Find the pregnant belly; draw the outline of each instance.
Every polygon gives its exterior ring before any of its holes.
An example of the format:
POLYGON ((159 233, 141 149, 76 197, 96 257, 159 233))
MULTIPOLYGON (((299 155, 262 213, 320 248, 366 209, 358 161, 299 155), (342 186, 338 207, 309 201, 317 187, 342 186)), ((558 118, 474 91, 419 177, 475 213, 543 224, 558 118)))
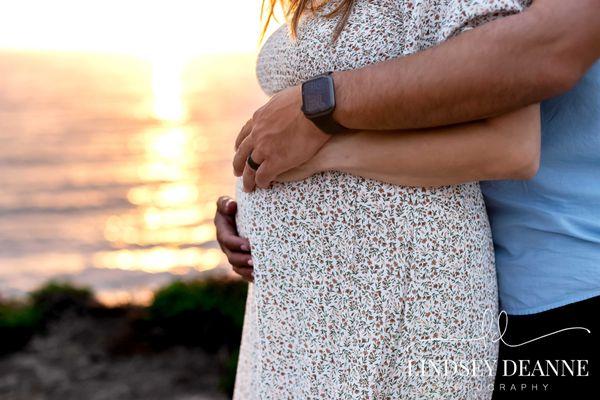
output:
POLYGON ((478 183, 432 189, 400 187, 336 172, 315 175, 306 181, 274 185, 271 189, 239 194, 238 219, 240 232, 249 238, 252 246, 255 280, 251 302, 256 312, 256 323, 262 339, 285 354, 289 349, 276 343, 289 343, 290 338, 301 343, 315 337, 324 338, 316 347, 323 348, 332 343, 344 343, 346 347, 362 348, 363 344, 347 339, 369 337, 375 333, 389 343, 401 343, 400 335, 425 338, 433 332, 450 337, 459 337, 466 327, 470 333, 480 329, 485 309, 495 313, 497 294, 492 243, 484 205, 478 183))
POLYGON ((485 208, 479 187, 476 183, 428 189, 397 186, 338 172, 326 172, 302 181, 274 185, 269 189, 247 193, 241 192, 241 183, 238 181, 238 227, 241 235, 249 238, 253 251, 256 280, 268 277, 284 279, 293 271, 300 274, 305 269, 326 271, 337 267, 354 268, 357 273, 370 273, 383 264, 404 264, 418 252, 431 257, 455 257, 466 252, 481 254, 491 252, 491 240, 485 208))

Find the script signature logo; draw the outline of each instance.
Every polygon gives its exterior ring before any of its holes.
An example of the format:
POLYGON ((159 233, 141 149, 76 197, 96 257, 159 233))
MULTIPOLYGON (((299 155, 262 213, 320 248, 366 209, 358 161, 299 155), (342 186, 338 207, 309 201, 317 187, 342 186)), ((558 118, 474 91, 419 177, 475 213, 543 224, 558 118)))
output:
MULTIPOLYGON (((509 343, 505 340, 505 336, 508 329, 509 321, 508 315, 503 309, 495 320, 498 336, 493 338, 493 342, 501 341, 505 345, 509 347, 514 348, 526 345, 536 341, 569 331, 583 331, 590 335, 592 331, 587 328, 576 326, 563 328, 528 340, 520 343, 509 343), (504 326, 501 327, 501 323, 502 317, 505 317, 505 321, 504 326)), ((456 338, 429 338, 419 340, 421 341, 436 341, 441 342, 464 341, 474 341, 485 340, 488 336, 486 333, 486 327, 494 324, 493 312, 490 310, 485 310, 482 325, 481 335, 476 337, 456 338)))

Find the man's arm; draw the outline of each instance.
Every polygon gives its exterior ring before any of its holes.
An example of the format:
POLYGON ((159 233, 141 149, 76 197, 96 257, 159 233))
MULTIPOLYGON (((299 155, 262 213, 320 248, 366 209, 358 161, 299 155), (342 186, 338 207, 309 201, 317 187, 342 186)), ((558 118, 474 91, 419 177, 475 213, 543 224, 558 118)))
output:
POLYGON ((409 129, 439 126, 475 120, 505 113, 565 92, 574 85, 600 56, 600 0, 537 0, 524 12, 488 23, 422 52, 350 71, 334 73, 337 107, 333 115, 337 121, 350 128, 378 130, 387 129, 409 129))
MULTIPOLYGON (((368 66, 361 69, 334 73, 337 106, 333 116, 343 125, 360 130, 398 130, 442 126, 500 115, 565 92, 575 84, 600 55, 600 0, 536 0, 526 12, 497 20, 463 33, 433 48, 411 55, 368 66)), ((329 138, 302 115, 300 87, 291 87, 274 95, 267 104, 259 109, 238 136, 234 170, 237 176, 243 175, 245 190, 253 190, 255 184, 264 189, 279 175, 309 160, 329 138), (255 171, 245 164, 249 154, 260 167, 255 171)))

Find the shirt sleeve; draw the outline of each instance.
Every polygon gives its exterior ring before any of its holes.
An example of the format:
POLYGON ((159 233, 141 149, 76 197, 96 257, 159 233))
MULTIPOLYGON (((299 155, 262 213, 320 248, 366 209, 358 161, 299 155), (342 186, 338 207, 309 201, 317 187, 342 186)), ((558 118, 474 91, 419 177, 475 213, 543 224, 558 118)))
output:
POLYGON ((407 54, 422 50, 440 43, 463 32, 499 18, 518 13, 522 11, 531 4, 531 0, 397 0, 403 17, 404 32, 409 43, 406 49, 407 54))

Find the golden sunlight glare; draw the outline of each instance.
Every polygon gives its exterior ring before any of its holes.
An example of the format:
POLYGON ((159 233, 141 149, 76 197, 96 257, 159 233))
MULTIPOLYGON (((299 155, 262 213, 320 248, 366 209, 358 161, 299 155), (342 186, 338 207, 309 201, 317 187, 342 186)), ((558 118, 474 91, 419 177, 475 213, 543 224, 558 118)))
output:
POLYGON ((189 56, 197 56, 210 53, 240 53, 255 52, 260 29, 259 17, 261 0, 231 0, 225 1, 185 0, 20 0, 16 1, 1 1, 0 24, 0 48, 36 50, 120 53, 155 57, 157 48, 189 56))
MULTIPOLYGON (((88 69, 95 80, 90 90, 106 85, 111 96, 98 109, 117 112, 120 118, 130 113, 136 124, 140 120, 146 125, 131 134, 130 143, 120 137, 113 148, 132 156, 122 163, 107 158, 107 165, 116 163, 102 182, 114 179, 123 171, 128 187, 122 194, 129 207, 115 211, 111 208, 103 218, 104 229, 99 231, 103 247, 87 256, 78 254, 72 259, 62 257, 53 269, 66 268, 82 270, 89 264, 96 268, 144 271, 150 273, 169 272, 175 274, 209 270, 225 264, 226 257, 214 246, 215 229, 210 216, 215 212, 214 200, 223 186, 210 174, 223 172, 216 165, 220 160, 213 154, 212 143, 223 144, 222 131, 232 131, 228 123, 234 124, 240 111, 224 106, 222 99, 193 98, 199 91, 197 86, 217 87, 223 76, 233 75, 251 79, 251 65, 237 61, 254 59, 259 44, 261 0, 0 0, 0 50, 48 53, 61 62, 63 53, 77 53, 77 59, 101 60, 92 67, 76 64, 86 80, 88 69), (113 65, 104 59, 135 61, 136 69, 119 68, 117 76, 132 77, 123 85, 111 81, 113 65), (121 90, 120 86, 139 95, 140 101, 115 101, 117 111, 112 109, 112 101, 121 90), (131 110, 123 110, 123 105, 131 104, 131 110), (238 70, 250 71, 242 76, 238 70), (109 78, 96 79, 96 74, 109 78)), ((106 301, 129 299, 129 291, 102 292, 98 295, 106 301)), ((97 139, 84 148, 104 152, 112 142, 97 139)), ((86 167, 66 159, 65 164, 79 176, 87 176, 86 167)), ((243 81, 240 92, 259 89, 243 81)), ((115 160, 127 159, 115 150, 115 160)), ((145 291, 141 300, 147 299, 150 292, 145 291)))
POLYGON ((182 122, 187 116, 187 112, 183 98, 182 78, 185 61, 182 57, 157 56, 152 62, 152 86, 154 115, 159 119, 168 122, 182 122))

